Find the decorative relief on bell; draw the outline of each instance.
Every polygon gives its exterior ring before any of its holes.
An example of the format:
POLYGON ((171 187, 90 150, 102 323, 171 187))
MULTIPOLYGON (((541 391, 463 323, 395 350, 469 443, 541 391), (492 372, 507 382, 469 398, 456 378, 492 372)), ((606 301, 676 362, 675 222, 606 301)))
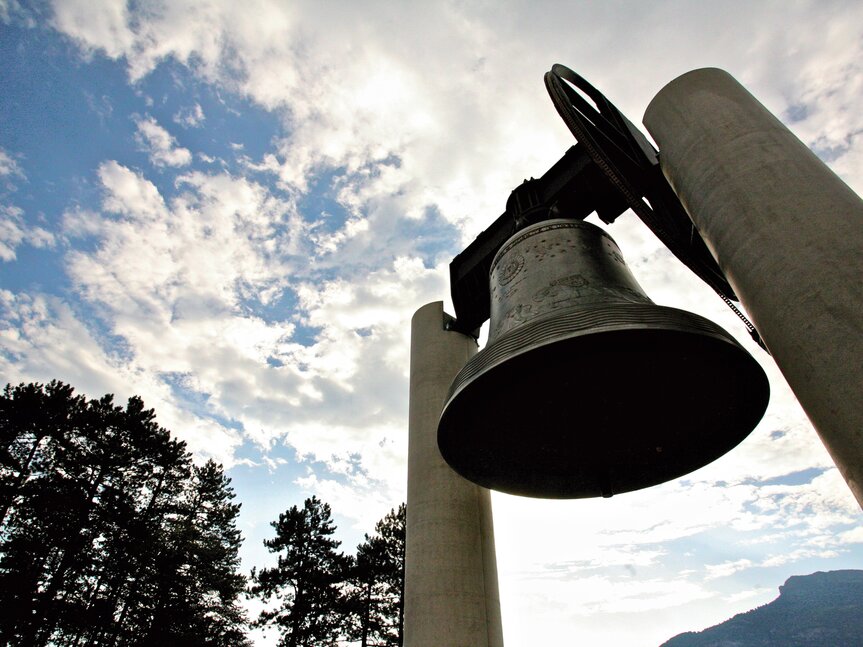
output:
POLYGON ((497 281, 500 286, 504 286, 510 283, 521 271, 524 266, 525 260, 521 253, 516 252, 508 256, 506 263, 502 265, 497 275, 497 281))
POLYGON ((562 309, 583 307, 588 303, 616 301, 651 303, 627 268, 616 244, 600 229, 589 223, 569 220, 551 220, 528 228, 518 233, 505 244, 494 258, 490 269, 491 317, 490 341, 532 318, 551 315, 562 309))

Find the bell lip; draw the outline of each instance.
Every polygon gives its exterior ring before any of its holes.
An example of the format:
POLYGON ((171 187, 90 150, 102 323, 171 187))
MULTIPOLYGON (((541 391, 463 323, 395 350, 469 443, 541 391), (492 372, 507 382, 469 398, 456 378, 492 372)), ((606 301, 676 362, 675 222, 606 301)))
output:
MULTIPOLYGON (((595 310, 618 310, 622 307, 634 309, 648 309, 666 321, 645 327, 645 323, 608 324, 548 338, 541 344, 524 346, 514 351, 506 348, 524 327, 552 327, 560 315, 538 319, 509 332, 474 356, 456 377, 445 400, 438 423, 438 445, 443 459, 461 476, 481 486, 513 495, 555 499, 569 499, 608 496, 646 488, 676 479, 711 463, 741 443, 759 425, 769 402, 770 385, 764 370, 740 343, 718 325, 698 315, 673 308, 640 304, 612 304, 595 310), (452 405, 465 389, 482 381, 485 374, 507 360, 519 357, 531 351, 588 335, 607 336, 634 330, 650 333, 683 333, 696 338, 708 338, 721 344, 713 346, 720 355, 735 359, 741 381, 751 388, 751 406, 740 406, 735 418, 740 424, 718 440, 696 458, 665 466, 657 471, 658 476, 645 477, 638 485, 620 487, 620 479, 614 485, 583 487, 562 483, 565 477, 560 477, 558 484, 552 487, 548 479, 513 484, 513 480, 503 484, 500 471, 473 469, 466 462, 467 456, 452 449, 454 430, 442 431, 452 405), (722 351, 723 344, 728 344, 728 351, 722 351), (667 320, 671 314, 677 322, 667 320)), ((512 455, 509 448, 504 455, 512 455)), ((583 478, 579 483, 588 483, 583 478)))
POLYGON ((643 330, 646 324, 650 328, 681 332, 695 332, 708 335, 727 342, 747 352, 739 342, 719 325, 699 315, 680 309, 648 303, 629 303, 617 302, 574 308, 569 311, 557 311, 537 317, 507 332, 474 355, 456 375, 448 390, 440 418, 451 400, 463 389, 467 382, 490 370, 503 361, 547 344, 591 334, 630 330, 643 330), (625 312, 629 321, 615 323, 612 318, 625 312), (570 330, 552 338, 555 328, 570 330), (539 344, 530 344, 531 337, 546 340, 539 344), (597 323, 603 319, 607 323, 597 323), (572 326, 582 326, 576 329, 572 326))

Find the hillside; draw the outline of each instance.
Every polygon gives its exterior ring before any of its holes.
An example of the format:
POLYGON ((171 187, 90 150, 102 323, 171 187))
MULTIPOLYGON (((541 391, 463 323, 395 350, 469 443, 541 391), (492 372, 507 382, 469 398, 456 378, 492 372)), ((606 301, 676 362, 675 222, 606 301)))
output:
POLYGON ((817 572, 810 575, 790 577, 780 588, 780 596, 773 602, 733 617, 723 623, 699 632, 684 632, 666 642, 660 647, 830 647, 863 645, 863 570, 841 570, 828 572, 817 572))

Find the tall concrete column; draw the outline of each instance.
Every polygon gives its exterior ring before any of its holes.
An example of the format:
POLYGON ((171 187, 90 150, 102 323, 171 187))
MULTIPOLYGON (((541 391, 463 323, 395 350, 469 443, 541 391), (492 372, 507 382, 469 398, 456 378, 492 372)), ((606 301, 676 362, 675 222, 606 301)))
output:
POLYGON ((660 91, 648 107, 643 121, 659 146, 662 169, 744 305, 778 365, 861 506, 863 502, 863 201, 761 104, 724 70, 700 69, 677 78, 660 91))
POLYGON ((437 447, 437 424, 449 385, 456 374, 477 349, 472 338, 445 329, 449 316, 444 313, 442 302, 434 302, 421 307, 413 316, 411 334, 410 387, 404 639, 405 647, 503 647, 491 508, 490 493, 457 475, 443 460, 437 447))

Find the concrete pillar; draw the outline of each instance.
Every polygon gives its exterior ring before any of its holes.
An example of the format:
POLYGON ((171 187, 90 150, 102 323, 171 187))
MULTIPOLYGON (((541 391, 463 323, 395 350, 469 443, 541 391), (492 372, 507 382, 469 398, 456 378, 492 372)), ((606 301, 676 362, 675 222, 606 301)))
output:
POLYGON ((456 374, 477 349, 473 338, 445 330, 449 316, 444 313, 442 302, 434 302, 421 307, 413 316, 411 334, 410 387, 404 641, 406 647, 503 647, 491 508, 490 493, 457 475, 443 460, 437 447, 437 424, 449 385, 456 374))
POLYGON ((643 122, 659 146, 661 168, 734 288, 785 377, 859 503, 863 506, 863 201, 777 119, 724 70, 702 69, 682 75, 663 88, 648 106, 643 122))

